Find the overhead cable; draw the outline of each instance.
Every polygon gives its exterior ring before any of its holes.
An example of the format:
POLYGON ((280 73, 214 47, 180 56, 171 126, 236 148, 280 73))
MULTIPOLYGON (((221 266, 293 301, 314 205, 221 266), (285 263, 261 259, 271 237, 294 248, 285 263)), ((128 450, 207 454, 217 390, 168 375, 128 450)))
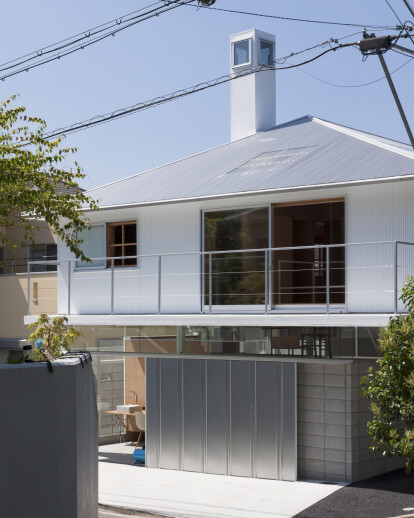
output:
MULTIPOLYGON (((391 30, 398 30, 400 27, 391 26, 387 25, 383 25, 352 23, 339 22, 333 21, 319 20, 307 19, 266 14, 262 13, 250 12, 216 7, 198 6, 201 9, 205 9, 233 13, 246 15, 260 17, 290 21, 309 23, 342 26, 365 28, 376 30, 382 29, 391 30)), ((193 5, 189 5, 193 7, 197 7, 197 6, 193 5)))
POLYGON ((291 69, 299 67, 312 62, 331 52, 348 47, 355 46, 358 42, 345 43, 330 47, 317 55, 307 60, 300 63, 281 67, 277 66, 261 65, 243 70, 239 72, 223 76, 168 94, 124 108, 120 109, 101 115, 95 116, 89 119, 66 126, 44 134, 43 137, 47 140, 79 131, 95 126, 161 105, 217 86, 255 73, 270 71, 291 69))
MULTIPOLYGON (((330 82, 320 78, 309 72, 299 67, 299 71, 309 76, 318 81, 330 86, 340 88, 358 88, 368 86, 379 82, 387 78, 383 76, 375 80, 369 82, 357 84, 349 85, 338 84, 330 82)), ((391 75, 395 73, 404 67, 412 61, 414 57, 411 57, 405 62, 401 65, 389 73, 391 75)), ((397 52, 401 54, 401 52, 397 52)), ((395 49, 390 49, 393 50, 395 49)))
MULTIPOLYGON (((58 47, 51 45, 40 50, 22 57, 20 61, 16 59, 0 65, 0 72, 9 71, 2 75, 0 79, 4 81, 7 78, 21 73, 59 59, 97 43, 141 22, 159 16, 159 15, 185 5, 193 3, 196 0, 186 0, 182 1, 174 0, 168 1, 164 0, 160 6, 128 19, 121 17, 115 20, 115 24, 110 25, 102 29, 103 25, 85 32, 82 36, 78 35, 56 44, 58 47), (28 62, 35 60, 32 64, 28 62)), ((162 2, 157 2, 148 6, 150 7, 162 2)))

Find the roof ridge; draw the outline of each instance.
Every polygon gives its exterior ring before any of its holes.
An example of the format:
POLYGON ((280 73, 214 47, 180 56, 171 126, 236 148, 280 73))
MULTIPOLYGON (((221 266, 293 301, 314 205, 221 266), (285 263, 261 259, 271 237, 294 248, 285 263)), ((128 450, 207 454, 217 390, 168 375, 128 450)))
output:
POLYGON ((390 151, 410 159, 414 159, 414 151, 410 149, 408 144, 364 131, 328 121, 312 116, 311 119, 314 122, 357 139, 376 146, 385 150, 390 151), (400 148, 392 144, 394 142, 408 147, 408 149, 400 148), (378 138, 390 142, 390 144, 376 140, 378 138))

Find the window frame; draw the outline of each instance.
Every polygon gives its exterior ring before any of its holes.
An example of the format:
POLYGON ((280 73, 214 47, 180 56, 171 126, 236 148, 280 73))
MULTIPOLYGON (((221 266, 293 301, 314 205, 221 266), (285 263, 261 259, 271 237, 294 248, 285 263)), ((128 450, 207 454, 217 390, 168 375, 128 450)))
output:
POLYGON ((270 41, 263 38, 259 38, 258 53, 258 64, 262 66, 267 66, 271 67, 273 66, 268 63, 262 63, 261 58, 261 43, 263 42, 272 45, 273 51, 273 62, 275 59, 275 42, 270 41))
POLYGON ((136 224, 136 241, 135 243, 137 260, 136 261, 136 265, 118 266, 114 265, 114 269, 116 268, 129 269, 139 269, 138 260, 138 219, 129 219, 121 218, 123 219, 100 222, 96 222, 91 224, 91 228, 94 227, 100 226, 104 227, 104 245, 105 253, 104 258, 110 258, 103 260, 104 265, 97 266, 91 265, 88 263, 76 260, 74 271, 97 270, 99 271, 111 269, 111 259, 108 254, 108 225, 114 225, 126 223, 132 224, 136 224))
POLYGON ((232 50, 231 54, 232 54, 231 60, 232 66, 233 69, 237 69, 252 65, 252 37, 233 42, 232 43, 232 50), (246 42, 247 41, 249 45, 249 59, 247 62, 235 65, 235 46, 240 43, 246 42))
POLYGON ((106 222, 105 242, 106 256, 108 258, 106 262, 106 268, 112 268, 112 260, 115 264, 115 261, 120 260, 122 261, 122 265, 118 265, 114 264, 114 268, 137 268, 138 262, 138 257, 136 257, 135 265, 124 264, 125 260, 118 257, 129 257, 130 255, 125 255, 125 247, 131 246, 135 246, 135 254, 132 254, 132 256, 138 256, 138 243, 137 220, 121 220, 123 221, 106 222), (122 225, 122 229, 123 239, 121 244, 109 244, 108 239, 110 228, 122 225), (125 225, 135 225, 135 243, 125 243, 125 225), (113 256, 109 254, 109 247, 121 247, 123 252, 121 256, 113 256))

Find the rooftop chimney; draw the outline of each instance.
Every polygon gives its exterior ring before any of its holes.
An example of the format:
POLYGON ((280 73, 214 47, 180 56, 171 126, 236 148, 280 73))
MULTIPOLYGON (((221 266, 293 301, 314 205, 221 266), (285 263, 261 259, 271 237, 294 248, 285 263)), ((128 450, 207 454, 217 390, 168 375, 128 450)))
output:
MULTIPOLYGON (((273 128, 276 124, 276 90, 275 71, 262 71, 231 81, 231 142, 259 132, 273 128)), ((231 36, 231 74, 262 65, 274 66, 275 54, 275 36, 258 30, 253 29, 231 36)))

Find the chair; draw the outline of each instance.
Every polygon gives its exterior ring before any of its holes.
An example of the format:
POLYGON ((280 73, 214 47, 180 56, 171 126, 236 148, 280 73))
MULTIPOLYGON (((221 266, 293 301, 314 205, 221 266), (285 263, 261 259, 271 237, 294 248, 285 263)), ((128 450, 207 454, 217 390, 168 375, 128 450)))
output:
POLYGON ((141 438, 142 434, 145 434, 145 417, 146 417, 144 413, 136 410, 135 415, 135 420, 139 433, 138 438, 136 444, 136 448, 137 448, 141 438))

